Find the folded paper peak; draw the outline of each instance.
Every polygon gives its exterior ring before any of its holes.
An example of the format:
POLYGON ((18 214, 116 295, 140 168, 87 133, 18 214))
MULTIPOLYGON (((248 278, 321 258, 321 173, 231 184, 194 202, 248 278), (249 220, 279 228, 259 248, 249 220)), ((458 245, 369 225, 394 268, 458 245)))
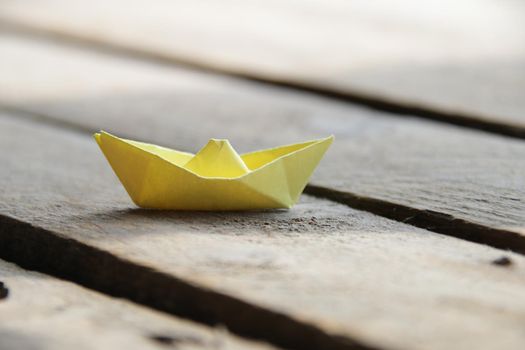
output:
POLYGON ((298 199, 314 170, 333 140, 333 136, 321 139, 238 155, 227 139, 211 139, 196 155, 150 144, 119 138, 103 131, 94 136, 103 153, 135 204, 145 208, 185 210, 237 210, 283 208, 290 208, 298 199))

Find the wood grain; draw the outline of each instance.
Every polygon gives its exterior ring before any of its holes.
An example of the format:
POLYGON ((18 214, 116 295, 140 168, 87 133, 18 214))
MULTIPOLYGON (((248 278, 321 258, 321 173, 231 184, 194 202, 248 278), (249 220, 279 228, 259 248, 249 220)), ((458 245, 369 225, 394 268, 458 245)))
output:
POLYGON ((394 348, 419 349, 521 348, 523 341, 522 325, 525 319, 524 291, 525 257, 510 253, 505 253, 514 262, 510 268, 490 263, 504 254, 492 248, 454 239, 384 219, 337 204, 305 197, 293 210, 243 213, 196 213, 147 211, 135 208, 90 138, 4 115, 0 119, 0 148, 11 152, 0 152, 0 162, 7 171, 0 173, 0 212, 4 217, 0 226, 0 250, 2 255, 120 296, 124 296, 170 312, 179 312, 203 322, 222 322, 235 332, 267 339, 291 348, 378 349, 394 348), (17 224, 13 218, 30 224, 17 224))
POLYGON ((2 2, 0 9, 0 19, 60 37, 75 38, 86 43, 107 45, 131 54, 166 61, 185 63, 272 82, 313 90, 325 91, 380 108, 417 113, 423 116, 471 126, 476 126, 510 134, 514 125, 517 134, 524 136, 525 43, 525 9, 522 2, 489 0, 441 1, 420 2, 413 0, 399 2, 327 1, 247 1, 231 0, 221 3, 194 1, 157 1, 153 7, 146 1, 91 1, 88 5, 79 1, 47 0, 36 5, 34 0, 2 2))
POLYGON ((81 350, 106 349, 144 349, 149 350, 171 348, 188 350, 197 349, 256 349, 265 350, 276 349, 268 345, 241 340, 219 328, 213 329, 171 317, 122 300, 111 298, 67 282, 37 273, 24 270, 12 264, 0 260, 0 278, 9 291, 9 297, 0 300, 0 348, 4 350, 22 349, 27 350, 56 350, 77 349, 81 350))
MULTIPOLYGON (((525 230, 525 178, 525 145, 518 141, 417 120, 387 117, 383 114, 354 106, 283 89, 270 88, 257 84, 180 69, 171 69, 45 43, 39 43, 5 35, 2 39, 0 73, 2 80, 0 102, 44 116, 46 120, 90 132, 104 129, 129 137, 195 152, 211 137, 229 138, 238 150, 246 151, 335 134, 336 141, 312 179, 314 184, 341 191, 375 198, 423 210, 430 210, 494 229, 523 234, 525 230)), ((522 251, 523 244, 502 246, 522 251)))

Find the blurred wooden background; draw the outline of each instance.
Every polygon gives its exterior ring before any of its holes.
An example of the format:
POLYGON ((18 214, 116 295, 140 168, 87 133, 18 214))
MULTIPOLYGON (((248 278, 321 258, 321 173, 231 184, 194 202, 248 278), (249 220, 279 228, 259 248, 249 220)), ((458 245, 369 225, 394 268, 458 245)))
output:
POLYGON ((525 3, 515 0, 403 1, 144 1, 3 0, 0 6, 0 260, 0 349, 287 349, 524 349, 525 340, 525 3), (101 128, 125 137, 195 152, 210 138, 228 138, 240 153, 334 134, 337 139, 313 177, 299 204, 289 211, 192 213, 151 211, 135 208, 89 135, 101 128))

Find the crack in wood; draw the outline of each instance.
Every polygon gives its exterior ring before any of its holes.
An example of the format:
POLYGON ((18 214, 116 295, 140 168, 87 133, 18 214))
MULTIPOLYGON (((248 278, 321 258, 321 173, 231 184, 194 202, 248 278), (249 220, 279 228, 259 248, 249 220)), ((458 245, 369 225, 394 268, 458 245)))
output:
POLYGON ((40 272, 73 282, 88 288, 116 297, 124 298, 160 311, 210 325, 224 325, 231 331, 241 336, 269 342, 288 349, 367 350, 379 350, 379 348, 366 345, 357 340, 344 336, 329 334, 314 326, 278 312, 266 309, 204 287, 198 286, 179 278, 120 258, 110 253, 62 236, 58 233, 34 226, 7 216, 0 215, 0 258, 18 265, 23 268, 40 272))
POLYGON ((497 266, 508 267, 512 265, 513 263, 512 259, 506 256, 503 256, 496 259, 495 259, 491 262, 492 264, 497 266))
POLYGON ((174 335, 154 334, 150 334, 148 338, 158 344, 169 346, 175 346, 179 344, 190 344, 200 346, 204 346, 208 345, 203 340, 199 338, 194 336, 184 335, 174 335))
POLYGON ((59 42, 63 44, 114 56, 130 58, 168 67, 176 66, 217 75, 221 75, 274 87, 292 90, 366 107, 377 111, 386 112, 385 115, 394 115, 398 117, 414 117, 439 122, 490 133, 520 139, 525 139, 525 127, 508 123, 487 120, 477 115, 433 109, 410 103, 389 100, 372 94, 346 89, 344 91, 322 86, 285 79, 281 79, 242 71, 214 66, 162 53, 114 43, 108 43, 98 39, 56 30, 39 28, 3 19, 0 22, 0 28, 15 34, 48 41, 59 42))
POLYGON ((1 280, 0 283, 0 300, 6 299, 7 298, 9 294, 9 290, 1 280))
POLYGON ((355 209, 362 210, 397 221, 438 233, 476 243, 488 245, 499 249, 510 250, 525 255, 525 237, 518 233, 501 229, 497 229, 481 225, 457 218, 451 215, 431 210, 420 209, 373 198, 359 196, 352 193, 339 191, 329 188, 309 184, 305 189, 305 193, 316 197, 323 198, 347 205, 355 209))

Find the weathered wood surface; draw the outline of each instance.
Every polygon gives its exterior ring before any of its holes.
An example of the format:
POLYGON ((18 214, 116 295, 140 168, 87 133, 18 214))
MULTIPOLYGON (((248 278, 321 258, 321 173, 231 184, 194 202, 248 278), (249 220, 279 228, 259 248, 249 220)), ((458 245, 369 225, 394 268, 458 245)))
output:
POLYGON ((106 163, 92 138, 2 114, 0 121, 0 148, 11 150, 0 154, 0 162, 7 171, 0 172, 0 213, 34 225, 21 228, 4 217, 0 226, 0 252, 24 263, 35 255, 33 264, 102 288, 123 288, 116 292, 170 310, 194 310, 185 316, 220 320, 234 330, 297 348, 358 348, 352 340, 375 348, 430 349, 492 349, 496 348, 521 349, 524 341, 523 324, 525 320, 525 257, 504 252, 514 262, 509 266, 498 266, 490 262, 502 256, 502 251, 436 234, 345 207, 334 203, 305 197, 293 210, 244 213, 195 213, 147 211, 135 208, 106 163), (99 252, 85 253, 87 248, 76 246, 49 259, 47 249, 62 251, 50 235, 69 238, 109 252, 127 261, 110 262, 99 252), (164 279, 174 279, 176 288, 159 288, 154 270, 132 274, 135 262, 167 273, 164 279), (313 336, 297 323, 310 324, 328 337, 313 336), (268 322, 268 313, 284 313, 285 318, 276 318, 279 322, 268 322), (235 303, 211 291, 219 291, 248 304, 235 303), (149 287, 137 292, 136 283, 149 287), (51 240, 46 244, 36 242, 46 237, 51 240), (78 268, 80 272, 68 273, 63 270, 78 268), (188 293, 186 283, 196 286, 188 293), (157 293, 153 301, 147 293, 157 293))
POLYGON ((425 210, 432 210, 489 227, 523 234, 525 230, 525 144, 519 141, 418 120, 386 117, 380 113, 312 96, 216 76, 177 69, 170 69, 78 50, 3 35, 1 39, 0 86, 0 102, 39 114, 71 127, 92 130, 105 129, 121 135, 196 152, 211 137, 230 138, 234 146, 244 151, 334 134, 337 139, 313 178, 314 184, 394 202, 425 210))
POLYGON ((7 262, 0 260, 0 279, 9 293, 7 297, 0 299, 0 350, 64 350, 77 349, 82 350, 105 349, 161 349, 172 348, 189 350, 194 349, 276 349, 270 346, 238 339, 219 327, 215 330, 193 323, 181 320, 117 299, 107 297, 67 282, 34 272, 29 272, 7 262))
POLYGON ((356 1, 249 1, 230 0, 219 2, 156 0, 154 7, 147 1, 79 1, 54 0, 30 1, 3 1, 0 6, 0 19, 65 36, 71 36, 93 42, 105 43, 159 59, 185 62, 272 81, 281 82, 397 104, 469 116, 481 120, 498 121, 518 126, 523 131, 525 103, 523 92, 525 88, 525 5, 520 1, 473 0, 420 2, 415 0, 370 2, 356 1))

